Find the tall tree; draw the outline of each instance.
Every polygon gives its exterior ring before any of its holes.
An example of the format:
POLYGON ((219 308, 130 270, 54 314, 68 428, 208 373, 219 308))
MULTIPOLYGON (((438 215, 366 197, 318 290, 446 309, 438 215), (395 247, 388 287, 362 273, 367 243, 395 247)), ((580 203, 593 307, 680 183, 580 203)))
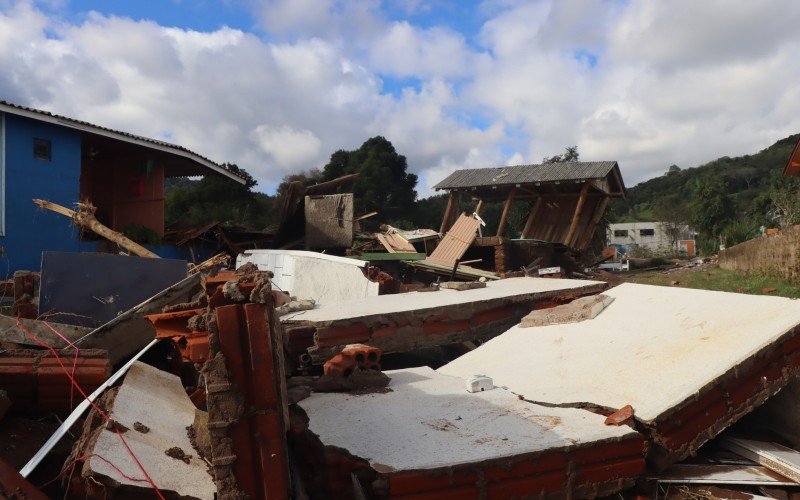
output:
POLYGON ((686 206, 678 196, 674 195, 661 200, 654 211, 664 233, 670 240, 671 248, 676 250, 678 241, 686 230, 688 224, 691 219, 691 214, 686 206))
POLYGON ((209 175, 189 185, 178 185, 168 190, 165 202, 165 218, 168 225, 177 223, 190 226, 200 226, 216 220, 223 223, 244 226, 255 229, 265 228, 272 220, 272 199, 265 194, 253 192, 252 188, 258 183, 249 173, 234 164, 226 164, 222 166, 245 181, 244 185, 219 175, 209 175))
POLYGON ((408 167, 406 157, 398 154, 390 141, 379 135, 366 140, 357 150, 351 151, 339 150, 332 154, 330 160, 322 172, 322 181, 331 180, 344 175, 355 173, 360 174, 354 184, 355 206, 357 213, 378 211, 385 220, 390 223, 399 219, 409 220, 417 194, 415 190, 418 178, 415 174, 407 172, 408 167))
POLYGON ((697 180, 694 191, 693 198, 690 204, 692 212, 692 221, 695 227, 701 231, 707 236, 715 237, 719 236, 726 225, 737 216, 735 199, 726 191, 725 182, 719 177, 707 176, 697 180))

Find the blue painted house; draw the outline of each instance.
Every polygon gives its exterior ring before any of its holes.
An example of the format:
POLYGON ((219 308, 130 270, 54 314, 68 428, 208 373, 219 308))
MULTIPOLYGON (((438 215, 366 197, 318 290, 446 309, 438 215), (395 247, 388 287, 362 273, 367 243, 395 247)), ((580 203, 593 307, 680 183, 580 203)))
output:
MULTIPOLYGON (((245 182, 218 164, 180 146, 105 128, 77 120, 0 101, 0 264, 0 280, 9 277, 18 269, 39 270, 42 251, 107 251, 108 244, 92 234, 84 234, 65 217, 39 208, 31 200, 38 198, 69 207, 82 200, 87 200, 97 207, 96 216, 100 222, 117 231, 145 227, 164 236, 164 180, 168 177, 186 176, 223 175, 241 183, 245 182)), ((188 258, 179 247, 159 246, 151 249, 163 257, 188 258)))

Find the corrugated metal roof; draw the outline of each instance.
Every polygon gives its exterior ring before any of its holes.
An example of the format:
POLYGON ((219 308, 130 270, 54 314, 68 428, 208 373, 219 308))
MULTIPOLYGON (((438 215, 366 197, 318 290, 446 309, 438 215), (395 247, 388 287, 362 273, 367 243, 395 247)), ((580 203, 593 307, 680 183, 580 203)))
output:
POLYGON ((618 163, 614 161, 603 161, 601 162, 572 162, 511 166, 492 168, 460 169, 454 172, 436 185, 433 189, 452 189, 474 187, 524 184, 541 182, 546 183, 560 181, 575 181, 605 178, 614 168, 618 163))
POLYGON ((0 100, 0 111, 6 112, 44 121, 71 128, 145 146, 149 146, 187 158, 243 184, 245 181, 218 164, 184 147, 166 142, 111 129, 45 111, 27 107, 0 100))

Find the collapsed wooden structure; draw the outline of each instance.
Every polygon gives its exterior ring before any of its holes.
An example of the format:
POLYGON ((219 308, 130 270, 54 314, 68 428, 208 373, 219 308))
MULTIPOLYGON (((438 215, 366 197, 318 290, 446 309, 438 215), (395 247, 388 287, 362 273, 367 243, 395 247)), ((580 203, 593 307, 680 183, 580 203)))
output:
POLYGON ((579 252, 585 249, 590 242, 595 229, 612 198, 625 198, 626 191, 617 162, 613 161, 597 162, 572 162, 457 170, 436 185, 433 189, 448 191, 450 195, 440 230, 443 234, 449 229, 461 211, 459 205, 463 194, 478 201, 476 212, 486 203, 503 201, 504 206, 496 234, 499 239, 503 237, 512 203, 516 201, 529 201, 531 205, 525 226, 518 238, 528 240, 534 240, 563 245, 579 252))

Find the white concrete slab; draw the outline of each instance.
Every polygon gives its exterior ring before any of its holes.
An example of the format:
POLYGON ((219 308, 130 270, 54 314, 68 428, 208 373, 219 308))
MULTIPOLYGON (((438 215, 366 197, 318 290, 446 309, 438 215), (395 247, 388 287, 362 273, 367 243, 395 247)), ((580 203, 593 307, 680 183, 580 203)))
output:
POLYGON ((310 430, 319 436, 323 444, 344 448, 354 455, 366 459, 379 472, 431 469, 479 462, 552 449, 593 443, 636 435, 635 431, 626 426, 616 427, 603 425, 604 417, 580 409, 550 408, 524 402, 508 391, 497 388, 486 392, 467 393, 463 379, 441 375, 428 367, 386 371, 391 378, 391 392, 360 395, 336 393, 316 393, 299 403, 309 416, 310 430))
POLYGON ((319 303, 356 299, 378 295, 379 284, 366 279, 362 270, 369 263, 359 260, 307 251, 281 250, 248 250, 243 254, 238 255, 236 263, 237 268, 249 262, 255 264, 261 271, 271 271, 274 275, 272 282, 277 288, 301 299, 312 299, 319 303))
MULTIPOLYGON (((216 488, 205 461, 199 458, 188 437, 187 429, 194 421, 196 408, 186 394, 178 377, 137 361, 129 369, 114 401, 110 415, 113 420, 128 428, 123 437, 154 482, 163 491, 172 491, 183 497, 206 499, 215 499, 216 488), (189 464, 166 455, 164 451, 177 446, 190 457, 189 464), (134 422, 140 422, 149 428, 149 432, 143 433, 134 429, 134 422)), ((133 481, 124 477, 107 462, 97 457, 105 458, 130 477, 143 479, 143 474, 114 431, 103 429, 91 451, 93 455, 88 464, 94 474, 106 476, 123 485, 149 489, 148 482, 133 481)))
POLYGON ((488 282, 485 288, 460 291, 456 290, 442 289, 432 292, 415 292, 369 297, 363 299, 342 301, 334 304, 320 304, 312 310, 291 314, 280 318, 282 322, 291 321, 326 322, 385 314, 408 312, 488 300, 517 297, 521 299, 534 298, 538 294, 545 294, 553 292, 576 290, 583 288, 601 286, 604 282, 583 280, 536 278, 519 277, 488 282))
POLYGON ((629 404, 633 406, 637 418, 649 422, 698 392, 702 388, 768 345, 800 323, 800 301, 784 298, 632 284, 622 284, 603 293, 616 299, 594 319, 581 322, 529 328, 515 327, 439 369, 440 373, 461 377, 481 373, 493 378, 495 386, 504 386, 528 400, 556 404, 587 402, 616 409, 629 404))

